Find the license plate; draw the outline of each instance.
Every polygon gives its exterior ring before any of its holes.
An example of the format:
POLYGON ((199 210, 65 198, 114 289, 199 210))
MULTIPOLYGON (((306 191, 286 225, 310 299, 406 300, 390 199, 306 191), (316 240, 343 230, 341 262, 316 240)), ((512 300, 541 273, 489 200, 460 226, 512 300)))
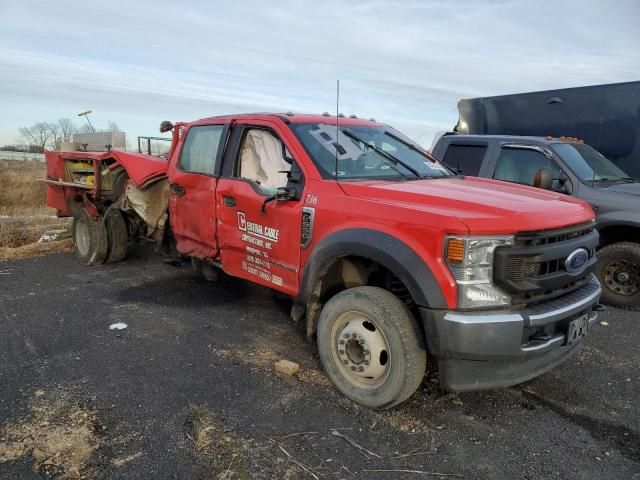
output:
POLYGON ((583 337, 587 334, 589 322, 588 315, 584 315, 577 319, 570 322, 567 335, 567 345, 570 345, 583 337))

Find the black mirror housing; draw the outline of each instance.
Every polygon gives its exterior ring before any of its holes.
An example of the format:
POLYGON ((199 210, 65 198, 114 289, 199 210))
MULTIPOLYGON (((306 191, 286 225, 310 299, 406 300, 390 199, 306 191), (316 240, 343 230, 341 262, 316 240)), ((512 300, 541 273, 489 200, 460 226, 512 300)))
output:
POLYGON ((170 131, 174 128, 174 125, 169 121, 162 121, 160 125, 160 132, 163 133, 170 131))

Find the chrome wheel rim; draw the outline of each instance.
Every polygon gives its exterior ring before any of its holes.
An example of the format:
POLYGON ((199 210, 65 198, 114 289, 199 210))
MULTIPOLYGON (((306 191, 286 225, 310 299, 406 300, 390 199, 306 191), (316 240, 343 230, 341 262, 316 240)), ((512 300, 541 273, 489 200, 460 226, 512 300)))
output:
POLYGON ((379 327, 371 318, 360 312, 352 311, 344 313, 337 318, 333 326, 331 336, 331 343, 333 360, 342 374, 352 385, 365 389, 375 389, 385 382, 389 374, 390 366, 390 354, 388 341, 379 327))
POLYGON ((77 220, 75 228, 76 232, 75 239, 76 247, 79 253, 84 256, 88 254, 89 250, 89 242, 90 244, 89 235, 89 224, 85 221, 77 220))

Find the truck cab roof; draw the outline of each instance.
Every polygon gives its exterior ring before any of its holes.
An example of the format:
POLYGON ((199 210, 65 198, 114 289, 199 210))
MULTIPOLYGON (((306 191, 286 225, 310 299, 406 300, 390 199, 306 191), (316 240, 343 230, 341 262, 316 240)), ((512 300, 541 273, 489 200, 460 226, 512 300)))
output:
POLYGON ((463 142, 468 142, 487 141, 505 143, 505 142, 522 143, 543 144, 547 145, 550 144, 559 143, 574 142, 575 140, 570 140, 560 137, 525 136, 511 135, 496 135, 474 134, 467 134, 447 133, 443 135, 442 139, 447 139, 448 142, 454 142, 458 143, 463 142))
POLYGON ((312 114, 288 112, 257 112, 255 113, 246 113, 227 115, 208 117, 191 122, 184 123, 189 125, 194 124, 209 123, 213 120, 217 121, 252 120, 269 120, 278 119, 286 123, 322 123, 334 125, 338 123, 343 125, 374 126, 381 126, 385 124, 377 122, 373 119, 365 119, 352 115, 347 116, 341 114, 338 116, 326 113, 320 114, 312 114))

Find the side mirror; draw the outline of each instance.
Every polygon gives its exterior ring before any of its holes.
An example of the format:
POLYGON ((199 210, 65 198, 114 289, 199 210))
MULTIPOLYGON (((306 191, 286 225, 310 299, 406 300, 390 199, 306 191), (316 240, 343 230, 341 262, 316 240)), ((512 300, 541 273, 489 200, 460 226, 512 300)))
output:
POLYGON ((296 195, 296 191, 294 188, 278 187, 275 194, 267 195, 264 200, 262 206, 262 214, 266 216, 266 208, 267 204, 275 200, 278 202, 282 202, 290 200, 295 199, 296 195))
POLYGON ((160 132, 163 133, 170 131, 174 128, 174 125, 169 121, 162 121, 160 125, 160 132))
POLYGON ((282 201, 287 201, 295 198, 296 192, 297 191, 293 188, 279 187, 275 195, 276 200, 281 202, 282 201))
POLYGON ((553 178, 552 173, 550 169, 543 168, 536 171, 534 178, 533 186, 539 188, 545 189, 547 190, 551 190, 553 182, 553 178))
POLYGON ((564 173, 561 178, 557 180, 559 180, 560 188, 561 192, 567 194, 567 195, 571 195, 573 191, 572 184, 569 178, 568 178, 564 173))

